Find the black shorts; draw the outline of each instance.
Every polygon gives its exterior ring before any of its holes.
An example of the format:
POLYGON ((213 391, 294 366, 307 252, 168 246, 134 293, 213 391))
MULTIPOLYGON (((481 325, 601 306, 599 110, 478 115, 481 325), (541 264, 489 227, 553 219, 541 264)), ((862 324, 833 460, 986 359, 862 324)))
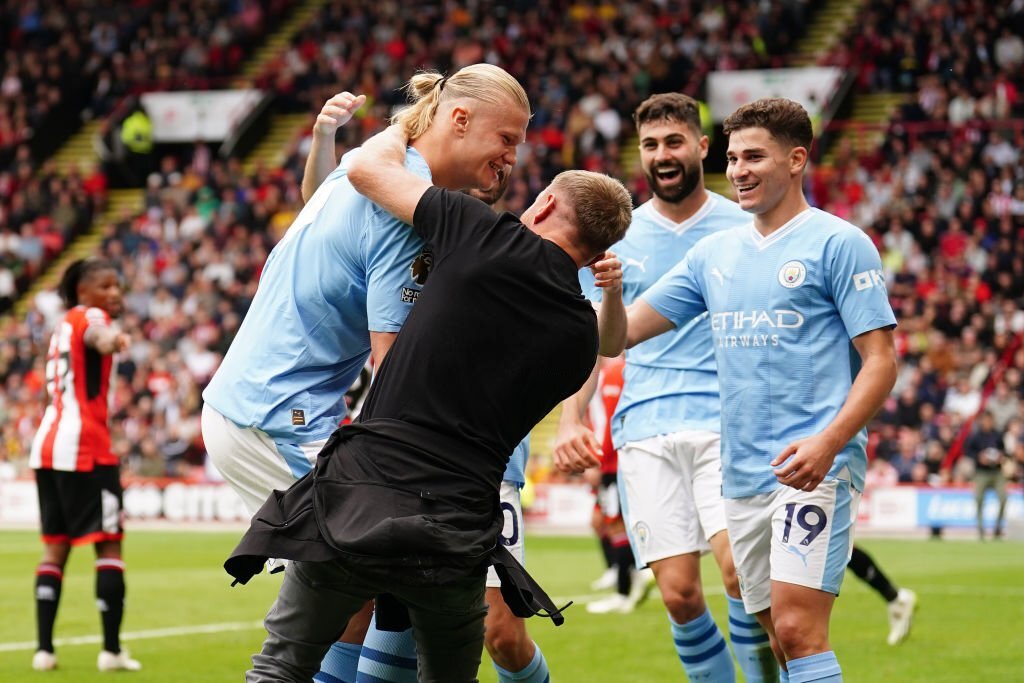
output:
POLYGON ((122 487, 120 481, 120 471, 118 466, 96 466, 92 472, 70 472, 47 469, 35 470, 38 494, 43 542, 48 543, 70 542, 73 546, 110 540, 120 540, 123 535, 122 487))

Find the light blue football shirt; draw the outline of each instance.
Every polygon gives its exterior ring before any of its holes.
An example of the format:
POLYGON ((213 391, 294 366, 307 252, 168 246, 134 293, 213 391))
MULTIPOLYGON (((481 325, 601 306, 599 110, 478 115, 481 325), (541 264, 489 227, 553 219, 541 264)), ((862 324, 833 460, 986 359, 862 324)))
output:
MULTIPOLYGON (((624 388, 612 420, 612 437, 615 448, 655 436, 690 429, 720 431, 721 416, 718 382, 709 320, 705 314, 672 331, 644 342, 627 351, 624 372, 624 388)), ((623 264, 623 297, 630 304, 680 262, 696 243, 711 234, 749 222, 749 216, 733 202, 709 191, 707 200, 695 214, 679 224, 658 213, 651 200, 637 208, 626 236, 611 248, 623 264)), ((594 286, 594 280, 589 268, 580 271, 581 286, 591 300, 601 301, 601 289, 594 286)))
MULTIPOLYGON (((280 442, 296 444, 322 439, 333 433, 346 413, 344 396, 370 354, 369 331, 399 332, 422 286, 414 281, 411 267, 424 248, 416 232, 355 191, 348 180, 345 158, 319 187, 267 259, 255 297, 223 361, 202 396, 215 409, 238 426, 258 428, 280 442)), ((405 168, 429 180, 432 175, 424 159, 415 149, 408 148, 405 168)))
POLYGON ((529 455, 529 440, 530 438, 529 433, 516 447, 513 452, 507 465, 503 478, 503 480, 517 484, 520 488, 525 485, 525 471, 527 462, 529 455))
MULTIPOLYGON (((723 495, 731 499, 770 492, 779 486, 769 464, 791 441, 819 433, 836 417, 847 397, 860 359, 850 340, 863 333, 897 324, 888 299, 878 251, 862 230, 821 210, 808 209, 765 238, 750 223, 712 236, 698 244, 683 261, 641 297, 678 327, 708 311, 718 367, 722 409, 723 495)), ((858 490, 864 490, 866 430, 861 430, 838 454, 828 476, 849 479, 858 490)))

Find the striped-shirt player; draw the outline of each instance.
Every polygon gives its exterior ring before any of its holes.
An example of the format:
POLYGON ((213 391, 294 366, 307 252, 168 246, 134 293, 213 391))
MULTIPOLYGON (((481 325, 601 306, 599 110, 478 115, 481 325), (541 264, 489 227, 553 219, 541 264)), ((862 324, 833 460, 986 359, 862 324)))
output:
POLYGON ((68 311, 53 332, 46 358, 46 386, 50 401, 32 445, 29 465, 34 469, 50 469, 64 471, 92 471, 95 465, 118 465, 118 459, 111 451, 111 440, 108 424, 111 381, 117 363, 112 355, 104 355, 85 344, 86 332, 91 328, 109 328, 111 316, 101 308, 78 305, 68 311))
POLYGON ((141 665, 120 648, 119 636, 125 594, 124 563, 121 558, 122 519, 119 459, 112 451, 108 422, 112 380, 116 365, 114 354, 128 347, 129 337, 113 328, 112 321, 122 310, 122 286, 113 265, 101 259, 84 259, 69 265, 58 288, 69 311, 55 327, 46 357, 46 386, 50 401, 31 447, 30 464, 36 475, 44 555, 36 570, 35 590, 39 645, 31 663, 35 670, 52 670, 58 665, 53 642, 53 630, 62 587, 63 571, 73 545, 94 544, 96 555, 95 594, 103 629, 103 646, 96 664, 100 671, 141 669, 141 665))

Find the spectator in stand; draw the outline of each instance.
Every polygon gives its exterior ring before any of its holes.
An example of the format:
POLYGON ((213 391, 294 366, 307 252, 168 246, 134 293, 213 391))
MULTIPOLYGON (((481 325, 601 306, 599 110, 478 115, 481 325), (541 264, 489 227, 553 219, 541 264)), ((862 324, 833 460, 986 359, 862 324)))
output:
POLYGON ((1008 461, 1004 469, 1007 473, 1007 479, 1017 483, 1024 483, 1024 418, 1014 418, 1008 423, 1004 437, 1004 451, 1007 455, 1008 461))
POLYGON ((899 448, 897 437, 897 430, 896 425, 892 422, 883 420, 876 423, 871 431, 879 435, 878 442, 875 448, 875 458, 891 463, 896 456, 899 448))
MULTIPOLYGON (((1011 392, 1010 388, 1005 379, 1001 379, 995 385, 993 393, 986 402, 986 411, 992 416, 995 428, 999 430, 1005 430, 1012 419, 1020 415, 1021 404, 1019 398, 1011 392)), ((1007 450, 1008 453, 1013 451, 1007 450)))
POLYGON ((930 440, 925 443, 924 458, 923 463, 925 467, 924 476, 924 481, 931 485, 939 485, 949 483, 950 474, 944 467, 946 454, 946 450, 941 442, 934 440, 930 440))
POLYGON ((871 491, 880 488, 888 488, 896 486, 899 482, 899 472, 887 461, 879 457, 875 457, 871 462, 866 474, 865 485, 865 499, 867 499, 871 491))
POLYGON ((977 524, 979 539, 985 540, 985 529, 983 516, 986 494, 990 489, 995 491, 999 505, 992 538, 999 539, 1003 534, 1003 525, 1007 495, 1007 482, 1003 468, 1006 457, 1004 433, 996 428, 992 414, 986 411, 982 413, 978 425, 965 444, 965 454, 975 462, 974 482, 977 511, 977 524))
POLYGON ((973 417, 979 409, 981 404, 981 394, 977 389, 971 386, 969 375, 965 372, 961 372, 956 381, 956 385, 947 392, 943 407, 944 412, 958 415, 961 421, 973 417))
POLYGON ((924 462, 924 457, 919 440, 918 432, 910 428, 901 428, 899 433, 898 450, 891 462, 898 474, 899 483, 909 483, 915 481, 915 469, 924 462))

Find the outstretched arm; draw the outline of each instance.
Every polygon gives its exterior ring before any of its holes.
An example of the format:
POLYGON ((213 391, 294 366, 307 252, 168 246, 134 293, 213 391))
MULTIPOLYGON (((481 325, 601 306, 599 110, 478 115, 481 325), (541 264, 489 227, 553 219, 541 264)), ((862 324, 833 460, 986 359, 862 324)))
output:
POLYGON ((324 180, 337 166, 335 139, 337 130, 351 119, 355 111, 359 109, 366 100, 365 95, 355 96, 348 92, 343 92, 333 96, 325 103, 314 124, 312 134, 312 143, 305 167, 301 187, 301 192, 304 203, 309 199, 324 180))
POLYGON ((130 345, 130 336, 111 327, 93 325, 86 329, 83 338, 84 344, 103 355, 109 355, 127 349, 130 345))
POLYGON ((431 184, 423 178, 407 170, 404 165, 407 142, 407 137, 400 126, 394 125, 370 138, 355 154, 349 167, 348 178, 356 190, 399 220, 411 225, 417 204, 431 184))
POLYGON ((820 433, 791 443, 769 464, 778 468, 774 473, 780 483, 798 489, 808 491, 814 490, 831 468, 836 456, 854 436, 879 410, 894 385, 897 373, 897 362, 892 330, 888 328, 880 328, 862 334, 853 339, 853 343, 862 361, 862 366, 840 411, 829 425, 820 433))

